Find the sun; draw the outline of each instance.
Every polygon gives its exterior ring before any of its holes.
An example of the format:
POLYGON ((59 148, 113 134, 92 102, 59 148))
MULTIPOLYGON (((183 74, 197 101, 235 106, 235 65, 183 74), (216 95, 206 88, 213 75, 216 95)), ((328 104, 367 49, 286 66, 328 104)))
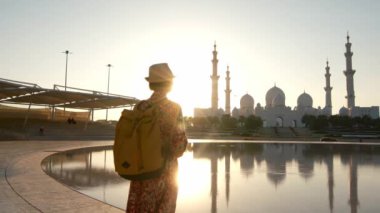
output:
MULTIPOLYGON (((181 105, 184 117, 185 116, 193 116, 194 108, 200 107, 202 108, 207 107, 207 105, 209 101, 208 97, 207 90, 204 86, 200 85, 197 85, 190 82, 176 82, 173 86, 172 92, 169 94, 169 98, 170 98, 181 105)), ((189 81, 195 81, 196 79, 193 80, 189 79, 189 81)))
POLYGON ((175 76, 172 89, 168 95, 170 99, 180 104, 182 108, 184 116, 193 116, 194 108, 205 108, 210 107, 211 89, 209 75, 209 71, 208 67, 210 67, 208 64, 204 65, 196 65, 188 66, 186 62, 182 61, 175 61, 171 67, 175 76))
POLYGON ((172 37, 169 42, 166 38, 155 43, 155 49, 153 49, 146 55, 147 59, 144 63, 150 64, 161 63, 167 63, 175 76, 172 91, 167 95, 170 99, 178 103, 182 106, 183 114, 186 116, 193 116, 194 108, 209 108, 211 105, 211 82, 210 75, 212 71, 210 44, 204 41, 194 40, 185 40, 172 37))

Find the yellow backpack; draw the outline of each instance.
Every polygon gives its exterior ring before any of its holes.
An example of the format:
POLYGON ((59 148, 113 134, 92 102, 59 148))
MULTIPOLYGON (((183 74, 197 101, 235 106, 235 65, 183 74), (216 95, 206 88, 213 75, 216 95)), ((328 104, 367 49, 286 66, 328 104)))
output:
POLYGON ((133 110, 124 110, 116 126, 114 145, 113 150, 115 171, 122 177, 129 180, 143 180, 160 176, 162 173, 165 167, 166 160, 163 155, 163 143, 161 138, 161 134, 159 122, 159 108, 157 103, 151 105, 144 111, 138 109, 138 105, 142 103, 141 101, 133 110))

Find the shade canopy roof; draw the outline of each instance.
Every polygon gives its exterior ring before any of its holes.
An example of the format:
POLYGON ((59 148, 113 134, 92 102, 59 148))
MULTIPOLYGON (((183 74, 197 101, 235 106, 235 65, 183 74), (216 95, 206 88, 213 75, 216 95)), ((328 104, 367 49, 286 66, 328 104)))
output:
POLYGON ((46 89, 34 84, 9 80, 0 78, 0 102, 18 104, 25 104, 40 105, 71 108, 82 109, 100 109, 115 108, 133 105, 138 102, 138 99, 131 97, 112 94, 108 94, 103 92, 87 90, 77 88, 55 85, 53 89, 46 89))
POLYGON ((8 80, 0 78, 0 100, 9 98, 10 97, 20 96, 31 93, 36 93, 44 90, 44 89, 35 84, 21 82, 8 80))

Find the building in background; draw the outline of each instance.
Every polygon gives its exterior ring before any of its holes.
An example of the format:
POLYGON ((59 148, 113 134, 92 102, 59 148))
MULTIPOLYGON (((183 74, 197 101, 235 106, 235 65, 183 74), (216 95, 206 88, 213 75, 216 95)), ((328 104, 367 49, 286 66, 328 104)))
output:
POLYGON ((309 94, 305 92, 300 95, 297 100, 297 106, 293 109, 285 104, 286 96, 282 89, 281 89, 275 85, 267 91, 266 96, 266 103, 264 108, 259 102, 254 109, 254 101, 253 97, 248 94, 246 94, 241 98, 240 103, 240 108, 234 108, 233 111, 232 116, 236 118, 242 116, 246 117, 252 115, 260 117, 263 121, 263 127, 303 127, 302 118, 305 114, 314 115, 316 116, 324 113, 324 111, 319 108, 317 109, 313 107, 313 99, 309 94))
MULTIPOLYGON (((313 97, 304 91, 297 99, 297 106, 293 108, 285 105, 286 96, 282 89, 275 85, 267 91, 265 99, 265 107, 259 103, 254 107, 255 102, 253 97, 247 93, 240 98, 240 108, 234 107, 231 113, 230 98, 231 89, 230 86, 230 73, 229 66, 227 66, 226 77, 226 87, 225 91, 226 95, 225 111, 218 107, 218 82, 219 76, 217 72, 218 59, 217 58, 216 43, 214 46, 212 65, 212 73, 211 77, 212 83, 211 108, 194 108, 194 117, 222 116, 226 114, 236 118, 241 116, 246 117, 253 115, 260 117, 263 121, 263 127, 304 127, 302 121, 302 117, 307 114, 316 116, 321 115, 332 116, 332 89, 330 80, 331 74, 328 60, 326 63, 325 72, 325 80, 326 84, 324 88, 325 92, 325 107, 313 108, 313 97)), ((339 111, 339 115, 344 116, 359 117, 368 116, 374 119, 379 118, 379 106, 361 107, 355 105, 354 79, 353 77, 356 71, 352 69, 352 56, 351 45, 348 34, 347 36, 346 51, 345 55, 346 59, 346 69, 344 73, 346 77, 347 98, 347 107, 342 107, 339 111)))

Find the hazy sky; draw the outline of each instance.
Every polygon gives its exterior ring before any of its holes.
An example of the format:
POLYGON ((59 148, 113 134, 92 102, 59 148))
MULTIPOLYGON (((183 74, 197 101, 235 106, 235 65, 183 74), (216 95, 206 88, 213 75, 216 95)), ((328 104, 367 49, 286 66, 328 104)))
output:
MULTIPOLYGON (((345 60, 344 56, 347 30, 351 37, 353 56, 353 68, 357 71, 354 77, 356 105, 363 106, 380 105, 379 85, 380 75, 380 1, 376 0, 351 1, 347 0, 322 0, 318 1, 298 0, 200 0, 184 1, 180 0, 140 1, 52 0, 0 0, 0 78, 36 83, 42 87, 53 88, 54 84, 64 85, 65 69, 65 56, 62 52, 67 49, 74 53, 69 55, 68 78, 68 86, 101 91, 107 91, 107 64, 112 63, 110 92, 140 98, 146 98, 150 95, 145 78, 148 73, 148 68, 152 63, 168 62, 176 77, 171 98, 181 104, 185 115, 193 115, 193 107, 211 107, 211 91, 212 53, 214 41, 216 41, 219 61, 218 70, 220 76, 219 85, 219 106, 224 108, 225 71, 228 64, 231 72, 232 107, 238 107, 241 96, 247 93, 253 96, 255 103, 265 104, 265 93, 275 84, 285 92, 287 106, 296 107, 297 98, 304 90, 313 97, 313 107, 324 106, 325 67, 326 59, 330 60, 331 74, 333 113, 337 113, 342 106, 346 106, 346 87, 343 72, 345 68, 345 60)), ((119 115, 118 111, 112 113, 110 117, 116 119, 119 115)), ((102 118, 103 114, 97 112, 97 118, 102 118)))

